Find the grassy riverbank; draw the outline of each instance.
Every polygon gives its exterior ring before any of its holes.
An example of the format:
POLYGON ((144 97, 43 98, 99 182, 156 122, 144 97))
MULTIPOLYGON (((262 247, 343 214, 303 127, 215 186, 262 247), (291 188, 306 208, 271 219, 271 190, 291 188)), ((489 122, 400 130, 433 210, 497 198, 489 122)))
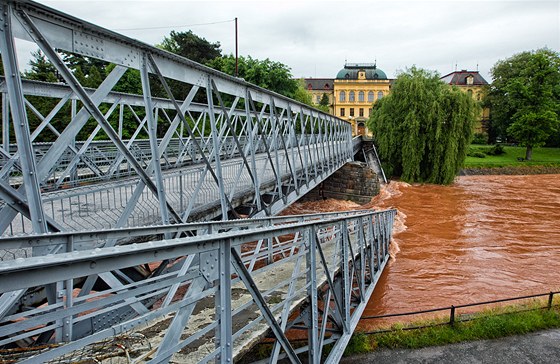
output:
POLYGON ((493 146, 483 145, 472 145, 469 150, 470 156, 467 156, 463 170, 459 173, 462 175, 518 175, 541 174, 560 174, 560 148, 534 148, 533 153, 533 157, 531 161, 525 161, 525 148, 521 147, 503 146, 504 154, 492 155, 493 146))
POLYGON ((526 147, 521 147, 503 146, 504 154, 498 155, 489 155, 484 153, 490 150, 494 146, 478 145, 471 145, 471 151, 478 151, 480 156, 485 156, 481 158, 473 156, 468 156, 465 161, 465 169, 476 168, 516 167, 527 166, 555 166, 560 167, 560 148, 534 148, 533 152, 532 161, 524 161, 526 147))
POLYGON ((558 305, 549 310, 536 308, 542 306, 542 302, 530 305, 518 306, 512 306, 484 311, 476 315, 476 319, 462 322, 457 322, 452 326, 446 325, 444 321, 426 321, 416 322, 406 325, 398 324, 393 326, 392 331, 373 334, 356 333, 352 338, 345 352, 345 356, 372 352, 379 348, 387 348, 391 349, 402 348, 418 348, 443 345, 466 341, 489 339, 494 339, 511 335, 524 334, 540 330, 554 328, 560 328, 560 310, 558 305), (438 325, 421 329, 407 330, 407 327, 416 326, 427 326, 438 325))

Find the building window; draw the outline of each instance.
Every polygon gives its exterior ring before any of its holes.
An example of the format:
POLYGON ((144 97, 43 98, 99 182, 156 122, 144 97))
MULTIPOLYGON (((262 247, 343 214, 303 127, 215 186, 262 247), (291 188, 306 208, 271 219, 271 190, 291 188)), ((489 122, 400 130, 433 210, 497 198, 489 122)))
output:
POLYGON ((345 108, 341 108, 340 111, 340 116, 343 117, 345 116, 345 108))
POLYGON ((365 101, 364 96, 364 92, 362 91, 360 91, 358 95, 358 98, 359 102, 363 102, 365 101))
POLYGON ((359 108, 359 116, 362 117, 364 116, 364 108, 359 108))
POLYGON ((377 99, 379 100, 383 98, 383 92, 381 91, 379 91, 377 95, 377 99))
POLYGON ((319 104, 321 101, 321 97, 322 96, 318 95, 317 94, 316 99, 317 104, 319 104))
POLYGON ((355 102, 355 95, 354 91, 350 91, 349 94, 349 102, 355 102))
POLYGON ((474 81, 474 77, 472 75, 468 75, 470 76, 467 76, 466 80, 466 84, 469 85, 473 85, 474 81))
POLYGON ((368 111, 368 116, 371 116, 372 112, 372 108, 369 108, 368 111))
POLYGON ((354 115, 354 108, 350 108, 349 111, 350 109, 350 116, 353 117, 354 115))
POLYGON ((369 91, 368 94, 368 102, 372 103, 374 100, 374 95, 373 91, 369 91))
POLYGON ((341 102, 345 102, 346 100, 346 95, 345 91, 340 91, 339 97, 339 101, 341 102))
POLYGON ((473 96, 473 92, 470 88, 468 91, 467 89, 467 93, 471 98, 473 96))

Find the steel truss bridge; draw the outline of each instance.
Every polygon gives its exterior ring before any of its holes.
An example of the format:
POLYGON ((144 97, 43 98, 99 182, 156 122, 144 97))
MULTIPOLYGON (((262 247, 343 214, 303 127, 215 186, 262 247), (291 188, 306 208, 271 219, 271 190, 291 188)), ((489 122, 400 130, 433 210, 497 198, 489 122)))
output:
POLYGON ((299 363, 298 353, 307 353, 310 362, 338 362, 389 257, 388 248, 395 211, 376 212, 366 211, 286 217, 273 217, 354 157, 360 139, 352 140, 349 123, 272 92, 31 1, 2 1, 0 48, 5 77, 1 79, 2 122, 0 162, 0 355, 14 361, 66 363, 78 360, 110 362, 114 348, 130 362, 231 362, 264 336, 271 337, 270 363, 283 358, 299 363), (54 84, 21 79, 16 45, 23 40, 34 43, 51 62, 63 82, 54 84), (92 90, 79 83, 61 51, 104 61, 111 71, 98 87, 92 90), (118 93, 119 85, 135 75, 140 75, 142 95, 118 93), (152 97, 154 86, 164 91, 165 97, 152 97), (329 343, 331 347, 328 356, 323 349, 329 343))

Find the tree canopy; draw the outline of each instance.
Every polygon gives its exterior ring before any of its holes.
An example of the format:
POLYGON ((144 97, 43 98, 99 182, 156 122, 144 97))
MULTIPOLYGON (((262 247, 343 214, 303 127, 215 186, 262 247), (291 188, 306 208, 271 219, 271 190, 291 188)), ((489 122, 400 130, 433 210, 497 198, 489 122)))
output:
POLYGON ((322 106, 326 107, 328 110, 328 108, 330 105, 330 101, 328 95, 325 93, 323 93, 321 98, 320 101, 319 105, 322 106))
POLYGON ((161 44, 158 45, 160 48, 187 58, 199 63, 204 64, 216 58, 221 56, 220 42, 210 43, 205 38, 199 37, 190 30, 186 32, 171 31, 169 37, 165 37, 161 44))
POLYGON ((560 123, 560 54, 545 48, 535 51, 519 53, 505 60, 498 61, 491 70, 494 81, 489 92, 489 101, 491 108, 491 131, 498 137, 512 139, 527 147, 526 159, 531 160, 532 148, 544 145, 547 140, 558 131, 560 123))
POLYGON ((441 81, 438 74, 413 67, 398 76, 389 95, 375 103, 368 124, 369 128, 374 131, 374 138, 378 145, 381 156, 385 160, 384 167, 390 175, 400 176, 402 180, 409 182, 424 182, 442 184, 450 184, 462 166, 473 135, 473 127, 481 107, 466 93, 441 81))
POLYGON ((57 82, 56 72, 56 68, 49 62, 44 54, 39 50, 38 50, 31 53, 33 58, 29 61, 30 68, 28 71, 24 72, 23 77, 33 80, 48 82, 57 82))
MULTIPOLYGON (((262 60, 255 59, 250 56, 245 57, 240 56, 238 60, 238 75, 246 81, 291 98, 295 98, 294 97, 298 88, 298 81, 292 77, 290 68, 284 64, 276 61, 272 61, 268 59, 262 60)), ((235 57, 231 55, 211 59, 207 64, 210 67, 228 74, 233 75, 235 68, 235 57)))

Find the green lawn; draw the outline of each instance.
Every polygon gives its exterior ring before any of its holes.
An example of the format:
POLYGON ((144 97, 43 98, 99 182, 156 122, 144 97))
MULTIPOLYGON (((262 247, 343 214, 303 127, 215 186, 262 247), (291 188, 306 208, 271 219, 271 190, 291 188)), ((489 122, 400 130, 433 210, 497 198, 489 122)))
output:
POLYGON ((466 314, 464 319, 459 315, 455 318, 459 320, 470 319, 466 321, 457 321, 454 326, 447 325, 448 318, 414 322, 407 324, 394 324, 391 330, 380 330, 381 332, 362 333, 356 332, 352 337, 345 351, 345 355, 361 354, 374 351, 378 348, 418 348, 456 343, 460 342, 487 339, 494 339, 506 336, 524 334, 540 330, 560 327, 560 311, 558 306, 553 306, 548 310, 543 308, 547 300, 537 300, 523 305, 515 305, 488 309, 475 314, 466 314), (412 330, 406 329, 415 326, 424 328, 412 330))
MULTIPOLYGON (((532 159, 531 161, 519 161, 518 158, 524 158, 526 148, 522 147, 518 147, 504 146, 505 154, 499 155, 487 155, 483 158, 468 156, 465 161, 465 168, 481 168, 518 166, 539 165, 560 166, 560 148, 534 148, 532 159)), ((483 152, 493 147, 492 146, 480 145, 472 145, 470 149, 483 152)))

